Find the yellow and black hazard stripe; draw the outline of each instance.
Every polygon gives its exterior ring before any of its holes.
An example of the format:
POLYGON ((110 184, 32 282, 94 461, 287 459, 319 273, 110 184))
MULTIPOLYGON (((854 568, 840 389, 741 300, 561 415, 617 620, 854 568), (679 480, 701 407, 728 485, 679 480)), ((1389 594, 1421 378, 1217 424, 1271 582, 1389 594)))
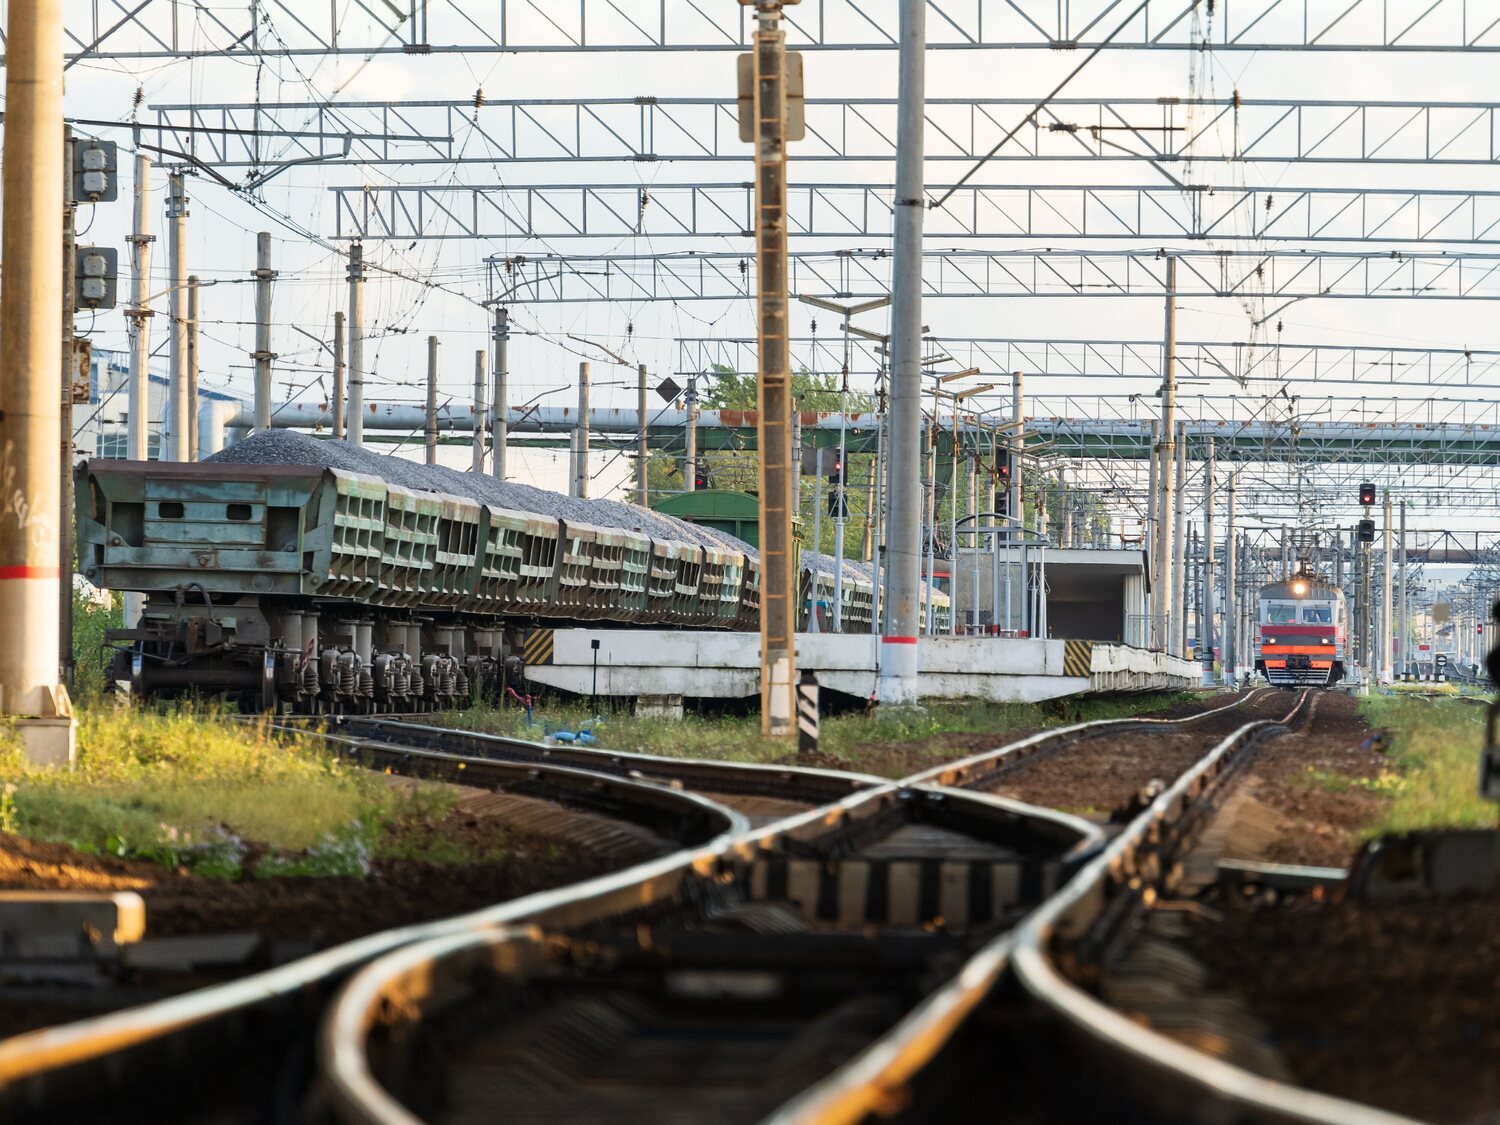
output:
POLYGON ((554 656, 554 629, 538 629, 531 632, 525 640, 522 651, 524 663, 528 667, 551 664, 554 656))
POLYGON ((1092 642, 1079 640, 1066 640, 1064 652, 1064 675, 1068 677, 1089 677, 1091 673, 1092 642))

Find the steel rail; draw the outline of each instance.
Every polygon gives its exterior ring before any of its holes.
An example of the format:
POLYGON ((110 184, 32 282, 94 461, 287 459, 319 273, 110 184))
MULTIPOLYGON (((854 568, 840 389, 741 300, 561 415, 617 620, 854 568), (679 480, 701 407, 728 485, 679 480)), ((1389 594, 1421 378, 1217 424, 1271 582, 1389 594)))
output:
MULTIPOLYGON (((338 1121, 366 1125, 415 1125, 420 1121, 383 1086, 373 1072, 366 1048, 370 1031, 387 1017, 420 1019, 426 1007, 443 1007, 474 983, 474 971, 488 965, 504 971, 521 967, 529 956, 523 942, 535 951, 545 933, 608 917, 594 909, 587 914, 529 916, 532 929, 504 928, 448 935, 402 948, 368 964, 348 980, 323 1018, 318 1044, 320 1061, 319 1109, 331 1111, 338 1121)), ((1102 830, 1078 817, 990 795, 937 787, 911 789, 902 782, 889 782, 885 787, 853 794, 834 804, 767 826, 694 865, 697 877, 718 885, 747 879, 746 871, 757 856, 773 853, 798 840, 805 842, 862 819, 870 819, 909 796, 971 806, 977 814, 1025 821, 1039 836, 1062 844, 1070 835, 1074 841, 1060 853, 1059 863, 1066 868, 1096 852, 1103 840, 1102 830)), ((615 905, 634 907, 629 900, 615 905)), ((921 1012, 933 1002, 922 1001, 921 1012)), ((966 968, 965 975, 983 970, 966 968)))
MULTIPOLYGON (((661 891, 683 871, 687 859, 713 852, 744 836, 750 826, 742 815, 704 797, 655 783, 549 764, 502 762, 413 749, 400 750, 348 741, 348 749, 388 765, 473 784, 530 782, 547 787, 558 797, 623 820, 632 812, 647 826, 661 827, 675 812, 682 823, 699 826, 699 833, 684 849, 564 888, 545 891, 440 921, 400 927, 364 937, 251 976, 107 1015, 20 1035, 0 1042, 0 1115, 10 1122, 29 1118, 58 1121, 58 1101, 87 1095, 90 1104, 111 1104, 109 1094, 127 1086, 138 1094, 154 1063, 177 1079, 194 1052, 223 1053, 239 1038, 294 1033, 295 1023, 310 1002, 316 1012, 318 993, 362 963, 408 943, 532 916, 547 916, 582 896, 641 895, 644 885, 661 891), (86 1078, 77 1071, 92 1067, 86 1078)), ((181 1081, 174 1081, 172 1099, 177 1105, 188 1100, 181 1081)))
MULTIPOLYGON (((1336 1125, 1411 1125, 1409 1118, 1268 1079, 1187 1047, 1146 1028, 1088 994, 1065 976, 1056 963, 1055 951, 1093 942, 1099 928, 1128 915, 1141 905, 1148 905, 1172 879, 1174 860, 1202 817, 1226 792, 1255 737, 1276 724, 1264 721, 1243 726, 1220 742, 1204 759, 1168 787, 1064 888, 1017 929, 1011 961, 1014 976, 1024 992, 1057 1017, 1078 1040, 1126 1064, 1185 1120, 1230 1119, 1240 1122, 1329 1123, 1336 1125)), ((1305 691, 1287 722, 1293 721, 1299 710, 1315 706, 1316 693, 1305 691)))
MULTIPOLYGON (((343 717, 329 730, 331 735, 353 737, 369 743, 379 741, 501 760, 553 762, 606 774, 654 780, 695 790, 738 795, 770 796, 818 804, 835 802, 859 790, 890 784, 891 779, 865 773, 796 766, 671 757, 563 744, 551 745, 504 735, 470 731, 387 717, 343 717)), ((298 724, 288 728, 311 733, 298 724)))
POLYGON ((1270 689, 1262 688, 1241 695, 1231 704, 1175 719, 1135 716, 1119 719, 1095 720, 1040 732, 1008 745, 929 768, 903 779, 909 784, 935 784, 949 787, 962 788, 982 783, 983 778, 999 769, 1009 769, 1041 754, 1112 730, 1123 731, 1181 725, 1223 714, 1243 706, 1270 689))

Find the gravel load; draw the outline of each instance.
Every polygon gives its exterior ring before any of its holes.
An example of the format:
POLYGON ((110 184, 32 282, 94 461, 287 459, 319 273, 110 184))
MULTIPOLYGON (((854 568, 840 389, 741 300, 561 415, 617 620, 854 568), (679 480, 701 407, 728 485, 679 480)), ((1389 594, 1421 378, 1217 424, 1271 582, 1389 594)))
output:
POLYGON ((730 534, 695 525, 639 506, 606 499, 577 499, 517 482, 502 481, 488 475, 454 470, 379 453, 337 439, 323 439, 291 430, 277 429, 255 434, 205 459, 212 464, 282 464, 330 468, 371 476, 411 490, 462 496, 490 506, 602 527, 636 531, 657 539, 678 541, 758 557, 756 550, 730 534))

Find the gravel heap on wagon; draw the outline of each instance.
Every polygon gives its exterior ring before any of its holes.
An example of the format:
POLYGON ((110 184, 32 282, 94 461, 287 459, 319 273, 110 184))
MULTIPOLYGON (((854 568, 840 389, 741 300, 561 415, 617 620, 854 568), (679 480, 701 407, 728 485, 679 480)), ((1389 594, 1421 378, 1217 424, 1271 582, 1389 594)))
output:
POLYGON ((275 429, 259 432, 205 459, 208 463, 295 465, 335 469, 375 477, 410 490, 461 496, 494 507, 601 527, 641 532, 655 539, 679 541, 759 557, 756 549, 733 536, 639 506, 606 499, 577 499, 517 482, 502 481, 485 474, 458 471, 372 451, 341 440, 319 438, 292 430, 275 429))

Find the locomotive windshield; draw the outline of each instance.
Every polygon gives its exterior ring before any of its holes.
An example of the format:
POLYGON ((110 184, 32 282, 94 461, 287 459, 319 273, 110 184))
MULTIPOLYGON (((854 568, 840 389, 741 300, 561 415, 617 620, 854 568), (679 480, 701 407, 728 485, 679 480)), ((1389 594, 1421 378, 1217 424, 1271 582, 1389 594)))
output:
POLYGON ((1266 620, 1270 623, 1295 623, 1297 619, 1297 603, 1267 603, 1266 614, 1266 620))
POLYGON ((1302 613, 1302 619, 1304 623, 1323 624, 1329 624, 1333 623, 1332 607, 1327 605, 1313 606, 1303 606, 1302 613))

